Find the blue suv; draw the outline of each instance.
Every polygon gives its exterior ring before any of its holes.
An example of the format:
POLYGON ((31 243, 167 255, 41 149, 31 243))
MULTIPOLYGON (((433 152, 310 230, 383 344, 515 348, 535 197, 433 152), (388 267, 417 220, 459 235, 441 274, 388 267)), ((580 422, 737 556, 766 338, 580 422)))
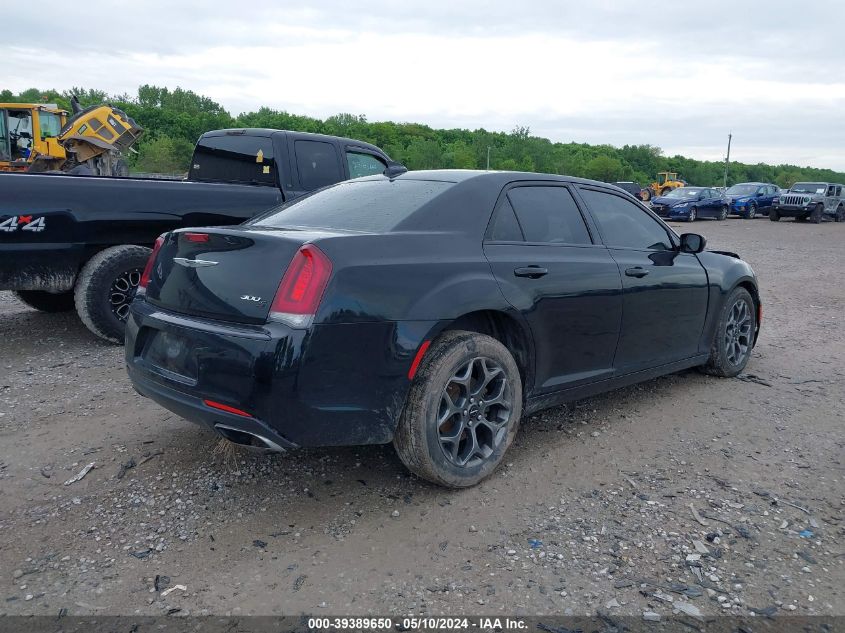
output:
POLYGON ((738 215, 746 219, 754 219, 758 213, 768 216, 771 210, 773 202, 781 194, 779 189, 775 184, 751 182, 752 183, 739 183, 732 186, 725 192, 731 214, 738 215))

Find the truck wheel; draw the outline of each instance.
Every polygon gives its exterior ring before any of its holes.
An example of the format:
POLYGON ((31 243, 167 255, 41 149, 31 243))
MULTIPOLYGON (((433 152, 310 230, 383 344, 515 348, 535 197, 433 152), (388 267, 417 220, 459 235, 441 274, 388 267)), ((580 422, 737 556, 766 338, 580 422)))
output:
POLYGON ((512 355, 500 342, 489 336, 467 331, 450 331, 437 338, 425 355, 412 384, 393 442, 399 458, 409 470, 425 480, 450 488, 463 488, 475 485, 493 472, 503 459, 517 432, 522 411, 522 386, 519 371, 512 355))
POLYGON ((736 287, 725 302, 714 336, 708 361, 701 369, 704 373, 722 377, 734 377, 743 371, 750 357, 756 329, 756 311, 754 302, 749 292, 744 287, 736 287))
POLYGON ((133 245, 122 245, 108 248, 98 253, 85 264, 76 283, 74 294, 76 309, 85 326, 98 337, 119 344, 123 343, 126 318, 128 314, 129 305, 134 297, 142 273, 151 252, 149 248, 133 245))
POLYGON ((845 222, 845 207, 844 207, 840 205, 837 209, 835 217, 835 221, 838 222, 845 222))
POLYGON ((13 294, 23 303, 39 311, 49 313, 55 313, 68 311, 74 309, 74 295, 72 291, 60 293, 54 293, 43 291, 38 291, 28 290, 26 291, 15 291, 13 294))
POLYGON ((772 221, 776 222, 780 220, 781 218, 779 211, 776 209, 772 209, 769 214, 769 219, 772 221))
POLYGON ((824 208, 822 204, 818 204, 810 215, 809 218, 812 223, 817 224, 821 223, 823 215, 824 208))

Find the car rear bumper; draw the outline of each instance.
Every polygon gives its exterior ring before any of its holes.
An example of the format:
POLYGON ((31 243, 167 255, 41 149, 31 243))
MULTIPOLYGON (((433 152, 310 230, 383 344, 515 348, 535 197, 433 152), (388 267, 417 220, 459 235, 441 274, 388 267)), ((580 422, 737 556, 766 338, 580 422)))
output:
POLYGON ((308 330, 295 330, 281 324, 247 325, 201 319, 159 309, 139 298, 133 302, 128 320, 125 351, 128 374, 137 391, 188 420, 201 424, 230 439, 245 439, 233 432, 257 436, 266 447, 286 449, 301 446, 331 446, 386 443, 391 441, 409 389, 408 371, 417 347, 435 324, 430 322, 376 322, 317 325, 308 330))

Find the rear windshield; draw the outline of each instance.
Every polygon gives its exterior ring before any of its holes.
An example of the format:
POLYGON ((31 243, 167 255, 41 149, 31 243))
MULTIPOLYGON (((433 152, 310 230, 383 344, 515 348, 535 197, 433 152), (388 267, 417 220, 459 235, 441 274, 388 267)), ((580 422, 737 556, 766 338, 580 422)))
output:
POLYGON ((303 198, 297 199, 271 210, 247 224, 279 228, 295 227, 322 228, 371 232, 383 232, 391 230, 422 206, 450 188, 455 183, 438 181, 398 180, 384 180, 343 182, 303 198))

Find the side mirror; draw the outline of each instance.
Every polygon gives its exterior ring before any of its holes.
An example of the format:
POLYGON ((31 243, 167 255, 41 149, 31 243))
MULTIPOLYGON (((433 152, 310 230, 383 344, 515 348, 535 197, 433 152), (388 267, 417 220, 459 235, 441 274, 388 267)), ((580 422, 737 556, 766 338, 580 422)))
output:
POLYGON ((699 253, 705 250, 706 244, 706 240, 702 235, 691 233, 685 233, 680 236, 680 251, 686 253, 699 253))

